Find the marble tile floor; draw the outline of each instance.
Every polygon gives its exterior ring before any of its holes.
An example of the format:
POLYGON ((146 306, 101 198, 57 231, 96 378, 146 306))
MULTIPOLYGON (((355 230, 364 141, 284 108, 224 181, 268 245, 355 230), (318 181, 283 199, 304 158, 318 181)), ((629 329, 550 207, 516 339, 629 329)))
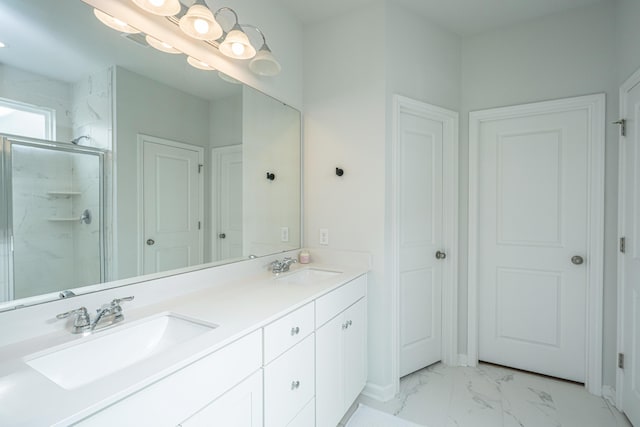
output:
POLYGON ((383 403, 361 395, 342 422, 346 423, 358 402, 427 427, 632 427, 627 419, 604 399, 588 393, 582 385, 494 365, 480 364, 477 368, 461 367, 449 367, 439 363, 402 378, 399 395, 390 401, 383 403))

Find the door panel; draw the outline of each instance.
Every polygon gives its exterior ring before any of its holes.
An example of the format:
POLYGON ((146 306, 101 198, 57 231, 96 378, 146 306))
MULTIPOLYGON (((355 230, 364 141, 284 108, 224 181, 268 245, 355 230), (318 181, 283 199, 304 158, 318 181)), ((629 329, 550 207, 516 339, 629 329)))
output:
POLYGON ((242 193, 243 171, 242 146, 231 146, 217 149, 213 152, 214 163, 216 170, 213 171, 213 187, 217 194, 213 199, 212 209, 217 223, 214 227, 213 241, 216 246, 214 251, 217 260, 239 257, 243 256, 243 208, 242 193))
POLYGON ((585 256, 587 249, 588 226, 587 222, 588 146, 589 121, 587 110, 578 110, 482 121, 479 131, 478 262, 479 359, 581 382, 585 380, 586 360, 585 356, 587 264, 575 265, 570 261, 573 255, 585 256))
POLYGON ((640 144, 639 128, 640 120, 640 74, 637 74, 635 86, 631 87, 623 96, 623 110, 627 118, 626 137, 623 141, 622 174, 622 185, 620 197, 622 197, 622 222, 626 235, 626 253, 622 254, 622 275, 623 291, 622 295, 623 325, 623 348, 625 363, 623 374, 623 410, 634 425, 640 425, 640 151, 638 144, 640 144))
POLYGON ((143 193, 144 249, 143 270, 145 274, 185 267, 202 263, 202 237, 200 212, 201 208, 202 192, 199 174, 199 166, 201 154, 196 147, 189 149, 143 140, 143 193))
POLYGON ((442 281, 443 261, 435 259, 435 253, 443 248, 443 122, 407 112, 402 112, 399 121, 400 128, 399 147, 399 249, 400 338, 400 377, 441 360, 442 345, 441 341, 442 281))

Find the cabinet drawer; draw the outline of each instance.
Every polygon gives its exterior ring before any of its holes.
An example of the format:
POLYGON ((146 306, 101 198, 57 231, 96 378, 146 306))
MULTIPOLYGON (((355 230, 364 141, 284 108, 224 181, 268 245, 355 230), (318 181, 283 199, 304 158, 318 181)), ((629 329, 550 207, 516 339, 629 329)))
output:
POLYGON ((262 337, 260 331, 255 332, 207 356, 78 423, 77 425, 90 426, 139 425, 176 425, 202 408, 260 368, 262 356, 262 337))
POLYGON ((315 425, 315 399, 312 399, 296 416, 286 427, 309 427, 315 425))
POLYGON ((314 331, 314 303, 310 303, 268 325, 264 329, 264 365, 269 363, 288 349, 292 347, 314 331))
POLYGON ((315 393, 315 356, 315 344, 314 335, 312 334, 264 368, 264 397, 265 427, 279 427, 286 426, 304 407, 313 397, 315 393))
POLYGON ((366 293, 367 282, 366 275, 362 275, 337 289, 323 296, 316 300, 316 329, 363 297, 366 293))

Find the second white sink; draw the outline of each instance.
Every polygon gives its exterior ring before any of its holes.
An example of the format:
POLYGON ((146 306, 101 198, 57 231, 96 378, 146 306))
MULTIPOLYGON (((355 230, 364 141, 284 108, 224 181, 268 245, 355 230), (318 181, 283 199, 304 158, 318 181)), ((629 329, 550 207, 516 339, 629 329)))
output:
POLYGON ((51 349, 42 354, 27 357, 26 363, 60 386, 66 389, 74 389, 92 382, 173 347, 214 329, 218 325, 201 323, 171 314, 162 314, 129 326, 125 325, 97 333, 82 340, 51 349))
POLYGON ((288 283, 305 285, 306 284, 310 284, 339 275, 343 272, 313 268, 305 268, 277 278, 277 280, 288 283))

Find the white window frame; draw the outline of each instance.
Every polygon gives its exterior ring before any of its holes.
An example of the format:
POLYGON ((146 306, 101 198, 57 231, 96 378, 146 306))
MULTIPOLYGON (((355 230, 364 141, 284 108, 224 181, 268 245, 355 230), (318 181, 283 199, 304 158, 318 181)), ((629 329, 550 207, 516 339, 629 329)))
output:
MULTIPOLYGON (((0 107, 4 107, 19 111, 27 112, 40 115, 45 118, 45 135, 44 139, 54 141, 56 140, 56 117, 55 110, 50 108, 38 106, 6 98, 0 98, 0 107)), ((25 135, 17 135, 21 137, 25 135)))

